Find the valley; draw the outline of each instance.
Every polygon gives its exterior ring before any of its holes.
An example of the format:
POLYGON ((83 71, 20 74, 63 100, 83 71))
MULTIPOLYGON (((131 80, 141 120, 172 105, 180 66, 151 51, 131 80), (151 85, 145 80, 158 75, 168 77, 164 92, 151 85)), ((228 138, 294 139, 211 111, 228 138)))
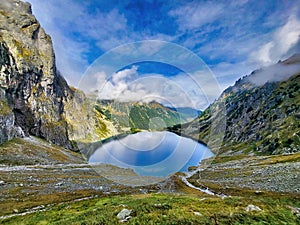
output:
MULTIPOLYGON (((1 214, 0 219, 0 224, 20 224, 57 223, 80 224, 84 221, 89 223, 118 224, 117 213, 126 208, 133 211, 129 224, 140 223, 144 224, 150 219, 159 223, 170 224, 175 221, 185 223, 218 223, 223 224, 236 222, 243 223, 252 223, 258 219, 270 223, 278 223, 285 221, 291 224, 296 224, 299 219, 299 181, 299 153, 279 156, 218 156, 208 165, 202 163, 199 169, 190 177, 181 173, 176 174, 164 181, 153 185, 141 186, 124 186, 102 177, 90 165, 86 164, 79 154, 42 142, 37 143, 36 138, 29 140, 16 140, 5 144, 6 151, 16 151, 15 146, 19 144, 30 146, 32 159, 44 153, 44 161, 39 160, 39 164, 21 159, 10 159, 13 164, 2 163, 0 167, 1 214), (189 187, 182 181, 182 176, 187 176, 190 183, 203 191, 189 187), (259 207, 262 211, 247 211, 246 208, 251 204, 259 207), (52 148, 51 154, 46 151, 52 148), (221 206, 222 210, 215 210, 221 206), (207 187, 213 194, 207 191, 207 187), (35 147, 39 151, 34 151, 35 147)), ((16 157, 21 155, 12 153, 16 157)), ((2 153, 1 158, 6 155, 2 153)))
MULTIPOLYGON (((214 93, 202 97, 212 100, 204 111, 182 104, 179 93, 173 93, 170 87, 166 85, 165 93, 180 105, 172 107, 153 101, 119 101, 115 99, 100 99, 69 85, 58 68, 52 40, 32 13, 32 5, 18 0, 4 0, 0 5, 0 198, 0 224, 164 224, 300 224, 300 53, 292 54, 272 65, 265 66, 239 79, 213 100, 214 93), (153 171, 142 176, 134 169, 139 166, 140 171, 153 171), (96 152, 108 161, 102 162, 95 157, 96 152), (163 145, 163 151, 155 151, 158 145, 163 145), (110 158, 119 162, 115 165, 106 159, 110 158), (174 150, 178 149, 179 156, 174 156, 174 150), (111 146, 107 151, 100 147, 111 146), (177 169, 171 171, 172 165, 177 169), (162 175, 161 171, 168 171, 162 175)), ((144 95, 148 89, 142 90, 144 83, 128 89, 127 81, 138 75, 138 67, 133 66, 119 71, 113 71, 115 75, 110 83, 111 88, 126 87, 123 93, 131 94, 134 87, 144 95)), ((179 68, 174 75, 169 64, 166 79, 183 84, 192 101, 199 96, 182 77, 179 68)), ((150 53, 160 46, 152 46, 148 49, 144 46, 143 50, 150 53)), ((158 90, 148 94, 158 94, 158 90)), ((157 88, 154 82, 150 87, 157 88)), ((112 11, 109 17, 118 11, 112 11)))

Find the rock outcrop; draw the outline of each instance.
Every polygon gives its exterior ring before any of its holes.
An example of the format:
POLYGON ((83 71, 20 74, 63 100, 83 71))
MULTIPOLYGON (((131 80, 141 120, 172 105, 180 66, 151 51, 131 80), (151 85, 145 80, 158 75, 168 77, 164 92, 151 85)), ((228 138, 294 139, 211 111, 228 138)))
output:
POLYGON ((212 113, 218 104, 223 103, 226 116, 226 127, 224 130, 224 136, 223 143, 220 147, 218 153, 223 154, 251 154, 255 153, 272 154, 290 153, 300 151, 300 55, 297 54, 284 61, 263 69, 255 71, 251 74, 240 79, 236 82, 234 86, 227 88, 216 101, 207 108, 197 119, 190 123, 170 128, 171 131, 198 139, 207 143, 211 130, 211 125, 213 120, 212 113))
POLYGON ((51 37, 47 35, 36 19, 32 14, 30 4, 17 0, 5 0, 0 2, 0 77, 1 111, 0 116, 1 124, 0 143, 10 139, 16 136, 29 135, 33 135, 44 138, 53 143, 71 149, 77 148, 74 140, 81 140, 86 138, 87 136, 97 138, 93 130, 95 126, 95 121, 93 113, 84 94, 77 90, 69 87, 67 83, 57 70, 55 64, 55 57, 52 44, 51 37), (80 120, 77 118, 85 118, 80 120))

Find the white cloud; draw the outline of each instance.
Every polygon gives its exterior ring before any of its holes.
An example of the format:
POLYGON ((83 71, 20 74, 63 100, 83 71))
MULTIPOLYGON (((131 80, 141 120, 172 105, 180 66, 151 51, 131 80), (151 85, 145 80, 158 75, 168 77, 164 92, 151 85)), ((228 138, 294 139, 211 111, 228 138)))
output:
POLYGON ((268 65, 274 63, 279 60, 285 57, 288 52, 300 41, 300 21, 295 15, 291 15, 286 24, 276 30, 273 35, 272 40, 268 42, 261 46, 259 50, 252 53, 251 55, 251 59, 264 65, 268 65))
POLYGON ((113 9, 106 13, 98 12, 93 15, 88 15, 86 14, 76 22, 77 28, 81 32, 85 35, 95 40, 97 46, 103 50, 108 50, 115 47, 125 43, 129 40, 126 34, 127 28, 127 20, 124 15, 120 13, 117 9, 113 9))
MULTIPOLYGON (((27 0, 33 4, 33 12, 47 32, 52 36, 58 68, 71 84, 77 86, 79 79, 89 66, 86 55, 92 55, 98 52, 102 53, 120 45, 143 40, 159 40, 175 42, 191 49, 197 54, 217 63, 211 67, 222 89, 231 84, 239 77, 261 66, 281 59, 292 53, 295 45, 299 44, 299 34, 300 30, 299 19, 295 16, 288 16, 293 14, 290 8, 296 8, 297 3, 291 3, 278 7, 267 16, 263 15, 260 10, 254 10, 253 4, 246 1, 233 1, 229 3, 213 3, 209 1, 199 2, 195 1, 186 3, 170 4, 171 10, 169 14, 177 24, 179 29, 171 35, 164 34, 144 28, 139 30, 132 28, 121 8, 110 9, 106 11, 95 10, 94 14, 88 13, 88 7, 90 3, 86 2, 70 0, 59 1, 55 0, 42 1, 36 0, 27 0), (253 26, 258 22, 263 25, 257 29, 253 26), (260 30, 267 27, 267 33, 260 30), (286 25, 281 23, 287 21, 286 25)), ((163 94, 157 87, 163 88, 157 80, 163 83, 162 79, 152 79, 151 85, 157 84, 152 91, 143 83, 134 82, 120 78, 120 84, 116 85, 112 80, 107 85, 107 90, 103 93, 116 96, 121 94, 126 99, 140 99, 136 96, 148 96, 149 99, 163 94), (108 92, 114 88, 113 94, 108 92)), ((181 83, 193 103, 197 105, 204 105, 204 102, 196 101, 197 94, 192 94, 191 82, 178 75, 177 79, 173 77, 170 82, 181 83)), ((143 51, 143 56, 153 55, 160 50, 161 46, 152 44, 146 45, 137 50, 139 55, 143 51)), ((167 97, 181 105, 188 104, 185 100, 180 103, 176 99, 176 95, 171 94, 167 97)), ((97 77, 99 83, 106 82, 106 74, 97 77)), ((216 91, 208 94, 210 100, 220 93, 216 91)), ((183 57, 181 53, 175 58, 183 57)), ((188 64, 188 59, 183 63, 188 64)), ((126 45, 122 50, 126 51, 126 45)), ((91 80, 89 84, 93 84, 93 80, 91 80)), ((198 96, 201 100, 204 96, 198 96)), ((166 54, 165 58, 170 57, 166 54)), ((114 79, 118 79, 116 75, 114 79)))
POLYGON ((129 80, 131 80, 135 77, 137 76, 137 66, 133 66, 129 69, 125 69, 118 72, 112 75, 112 80, 115 85, 117 85, 119 83, 125 82, 129 80))
MULTIPOLYGON (((28 0, 32 5, 33 13, 37 18, 45 29, 46 33, 49 33, 52 38, 56 57, 57 67, 65 78, 73 85, 77 86, 81 77, 88 67, 89 63, 87 59, 87 54, 91 52, 91 42, 95 42, 98 47, 103 50, 107 50, 130 41, 130 39, 125 35, 127 28, 127 20, 116 8, 108 12, 101 12, 97 11, 94 15, 87 12, 87 5, 77 1, 70 0, 58 1, 52 0, 46 1, 32 0, 28 0)), ((93 49, 93 51, 101 51, 98 49, 93 49)))
MULTIPOLYGON (((299 12, 297 1, 274 8, 268 15, 262 15, 263 10, 253 10, 258 8, 251 3, 246 1, 232 1, 222 6, 219 2, 215 7, 207 3, 204 4, 196 2, 188 3, 178 7, 171 11, 169 14, 175 18, 181 31, 184 31, 184 35, 188 34, 187 38, 184 38, 182 44, 191 49, 201 57, 202 56, 212 62, 211 68, 220 84, 222 89, 232 84, 240 77, 249 73, 255 69, 259 68, 269 63, 274 63, 294 53, 295 45, 299 44, 299 21, 296 16, 290 16, 299 12), (206 13, 209 14, 204 18, 201 17, 206 13), (202 13, 201 8, 207 11, 202 13), (289 21, 285 24, 281 21, 289 21), (258 22, 260 26, 255 26, 258 22), (261 46, 258 51, 258 46, 261 46)), ((262 7, 266 4, 261 3, 262 7)))
POLYGON ((138 67, 134 66, 129 69, 125 69, 116 73, 112 74, 110 78, 105 72, 99 72, 93 75, 96 77, 97 81, 96 88, 98 92, 98 97, 101 99, 117 99, 121 101, 135 101, 139 100, 138 94, 139 95, 144 93, 141 93, 142 89, 139 89, 131 90, 129 86, 132 81, 137 78, 138 74, 137 73, 137 68, 138 67))
POLYGON ((175 76, 167 77, 160 74, 147 74, 139 75, 136 66, 133 66, 129 69, 125 69, 113 74, 110 78, 103 72, 93 74, 97 81, 96 87, 99 99, 115 99, 126 102, 134 101, 150 103, 152 100, 171 107, 188 107, 205 109, 211 100, 217 98, 220 93, 220 89, 216 90, 216 85, 210 83, 210 78, 200 72, 196 75, 191 76, 184 73, 181 73, 175 76), (198 76, 199 79, 199 73, 201 77, 201 82, 197 82, 193 79, 198 76))
POLYGON ((207 2, 203 4, 200 4, 196 2, 191 2, 193 3, 190 3, 170 11, 168 15, 175 17, 179 25, 180 30, 184 31, 199 28, 203 25, 210 23, 217 19, 221 14, 223 10, 223 6, 222 5, 211 2, 207 2))
MULTIPOLYGON (((161 40, 170 41, 174 38, 165 34, 155 33, 150 35, 144 31, 133 31, 127 21, 126 17, 116 8, 106 12, 102 12, 98 10, 92 14, 87 12, 89 3, 83 3, 79 1, 69 0, 60 1, 52 0, 45 1, 33 0, 28 0, 32 5, 33 13, 37 18, 45 29, 45 31, 51 35, 53 42, 56 56, 57 66, 63 75, 72 85, 77 86, 82 76, 89 66, 87 55, 93 52, 99 52, 99 56, 104 52, 124 44, 130 43, 143 40, 161 40), (98 48, 91 46, 91 43, 95 44, 98 48)), ((152 49, 147 49, 145 45, 145 52, 152 53, 156 51, 159 47, 152 49)))
POLYGON ((140 52, 147 55, 152 55, 158 52, 161 48, 162 46, 163 48, 164 44, 163 42, 156 41, 152 41, 150 42, 143 42, 140 47, 139 46, 138 52, 140 52))
POLYGON ((291 76, 299 72, 300 68, 300 65, 298 64, 287 65, 283 64, 279 63, 281 64, 276 64, 262 69, 256 72, 247 78, 252 83, 259 86, 264 84, 267 82, 273 82, 285 80, 289 78, 291 76))

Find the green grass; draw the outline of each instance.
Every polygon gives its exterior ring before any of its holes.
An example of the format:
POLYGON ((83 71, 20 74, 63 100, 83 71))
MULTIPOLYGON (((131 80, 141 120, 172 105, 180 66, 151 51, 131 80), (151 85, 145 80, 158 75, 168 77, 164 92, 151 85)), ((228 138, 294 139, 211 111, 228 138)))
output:
POLYGON ((23 216, 14 217, 0 221, 3 224, 67 224, 120 224, 116 216, 124 207, 133 211, 131 214, 132 218, 124 224, 161 224, 165 225, 172 224, 251 224, 299 224, 299 219, 291 211, 288 206, 299 207, 299 201, 298 203, 291 199, 254 198, 256 199, 240 197, 232 197, 223 199, 214 197, 200 198, 176 194, 142 194, 138 195, 131 195, 106 197, 76 202, 59 204, 44 212, 37 212, 23 216), (260 207, 263 211, 253 212, 246 212, 245 209, 250 203, 260 207), (193 213, 198 211, 200 215, 193 213))
POLYGON ((180 113, 167 108, 157 103, 143 104, 136 103, 130 102, 113 102, 107 103, 102 103, 100 102, 95 105, 95 109, 99 114, 104 115, 107 120, 113 121, 117 125, 121 127, 129 127, 135 129, 150 130, 148 129, 156 130, 160 130, 160 129, 187 121, 187 117, 180 113))
POLYGON ((15 165, 28 165, 56 163, 80 163, 84 162, 81 155, 72 151, 63 148, 55 145, 47 143, 45 140, 34 137, 30 137, 35 141, 29 141, 25 139, 19 138, 15 138, 9 141, 0 144, 0 164, 15 165))
POLYGON ((212 162, 212 164, 224 163, 227 162, 236 160, 240 160, 246 157, 250 157, 249 156, 242 154, 238 155, 228 156, 219 156, 214 158, 212 162))
POLYGON ((0 115, 4 115, 4 116, 12 114, 12 111, 9 106, 7 102, 2 100, 0 100, 0 115))
MULTIPOLYGON (((265 165, 280 163, 293 162, 299 162, 300 160, 300 153, 293 153, 295 154, 276 155, 266 156, 264 160, 260 159, 259 163, 256 162, 256 164, 265 165)), ((213 159, 212 164, 219 164, 237 160, 248 159, 259 159, 255 156, 248 156, 244 154, 240 154, 238 155, 222 156, 218 156, 213 159)))

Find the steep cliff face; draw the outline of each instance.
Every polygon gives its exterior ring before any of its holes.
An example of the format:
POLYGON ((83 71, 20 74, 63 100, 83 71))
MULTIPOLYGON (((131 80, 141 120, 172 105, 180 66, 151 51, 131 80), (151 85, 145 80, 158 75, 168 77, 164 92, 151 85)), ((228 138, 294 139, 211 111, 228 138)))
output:
POLYGON ((79 124, 73 124, 74 118, 93 118, 89 113, 93 111, 88 109, 87 102, 84 95, 75 90, 70 88, 64 79, 57 70, 55 64, 55 56, 53 50, 51 38, 45 32, 36 19, 32 14, 30 4, 22 2, 18 0, 5 0, 0 2, 0 78, 1 100, 3 105, 6 105, 7 110, 5 120, 2 113, 2 130, 7 131, 1 133, 1 142, 22 135, 21 129, 26 136, 30 134, 44 138, 49 141, 67 148, 74 148, 72 140, 84 139, 89 133, 93 133, 94 120, 88 119, 79 124))
POLYGON ((5 88, 1 86, 5 86, 4 81, 8 78, 6 74, 9 73, 13 73, 16 68, 10 66, 10 61, 14 60, 13 59, 12 56, 8 54, 7 48, 2 42, 0 45, 0 65, 1 69, 0 78, 1 85, 0 92, 0 125, 1 123, 0 132, 0 143, 11 139, 17 136, 24 136, 24 134, 21 128, 15 125, 15 117, 13 112, 12 109, 8 103, 6 96, 5 88))
POLYGON ((24 137, 24 134, 21 128, 15 125, 15 118, 14 114, 12 110, 8 104, 3 92, 1 89, 0 98, 0 125, 1 123, 0 132, 0 143, 2 143, 15 137, 24 137))
POLYGON ((219 153, 227 154, 252 153, 277 154, 282 153, 288 153, 300 151, 300 55, 295 55, 290 58, 271 67, 255 71, 251 74, 237 81, 234 86, 230 87, 223 92, 217 101, 204 111, 200 117, 190 123, 172 128, 173 131, 187 135, 206 142, 211 130, 211 112, 219 102, 224 102, 226 110, 226 126, 224 139, 219 153), (200 130, 192 130, 191 127, 198 127, 200 130))

